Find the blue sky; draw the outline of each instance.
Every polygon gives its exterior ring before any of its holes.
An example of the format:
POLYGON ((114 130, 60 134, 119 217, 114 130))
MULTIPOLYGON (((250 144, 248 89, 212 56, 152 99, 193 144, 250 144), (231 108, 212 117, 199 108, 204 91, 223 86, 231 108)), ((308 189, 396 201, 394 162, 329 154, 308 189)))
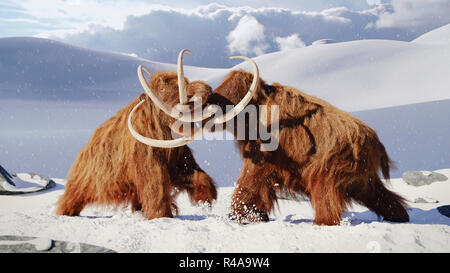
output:
POLYGON ((179 49, 188 48, 196 52, 191 59, 191 64, 212 67, 228 67, 232 62, 226 58, 231 54, 243 54, 251 57, 280 50, 288 50, 293 48, 307 46, 319 39, 331 39, 341 42, 362 39, 385 39, 409 41, 432 29, 450 23, 450 0, 256 0, 228 0, 211 2, 202 0, 170 1, 135 0, 122 1, 104 0, 1 0, 0 5, 0 37, 29 36, 58 40, 70 44, 96 50, 132 54, 155 61, 175 63, 179 49))

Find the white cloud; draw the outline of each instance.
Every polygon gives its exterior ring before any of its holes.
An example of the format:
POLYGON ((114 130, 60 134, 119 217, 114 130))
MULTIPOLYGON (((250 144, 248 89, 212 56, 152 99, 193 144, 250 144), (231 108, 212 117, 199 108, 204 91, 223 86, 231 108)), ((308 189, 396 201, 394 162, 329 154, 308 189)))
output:
POLYGON ((265 39, 264 32, 264 26, 258 22, 256 18, 252 16, 244 15, 239 21, 235 29, 228 34, 227 39, 228 43, 228 48, 231 53, 249 54, 253 55, 259 55, 263 54, 268 47, 264 40, 265 39))
POLYGON ((304 43, 310 43, 318 39, 329 38, 341 41, 356 38, 353 34, 355 26, 351 26, 351 20, 333 14, 328 16, 326 12, 295 12, 287 9, 277 8, 256 8, 246 7, 232 8, 215 4, 190 9, 175 9, 167 7, 155 7, 149 10, 147 14, 127 17, 121 28, 110 27, 99 24, 89 24, 85 30, 77 33, 72 31, 65 34, 58 32, 53 32, 47 37, 87 48, 117 52, 133 52, 142 57, 157 61, 175 63, 179 50, 186 47, 195 53, 186 60, 186 64, 214 67, 225 67, 236 64, 227 58, 231 52, 251 56, 259 55, 268 52, 278 51, 279 46, 274 38, 288 36, 294 33, 301 33, 304 43))
POLYGON ((367 4, 370 5, 377 5, 381 4, 381 0, 366 0, 367 4))
POLYGON ((50 31, 46 30, 42 31, 38 36, 44 37, 46 32, 51 33, 53 32, 60 33, 88 30, 88 25, 99 24, 117 29, 121 29, 127 17, 131 15, 138 16, 148 13, 149 9, 160 5, 150 5, 140 1, 136 1, 129 3, 122 1, 114 1, 108 0, 104 1, 94 0, 38 0, 25 0, 20 2, 20 8, 23 13, 42 24, 52 24, 53 26, 50 31))
MULTIPOLYGON (((46 31, 43 36, 91 49, 116 52, 132 52, 143 58, 163 62, 175 63, 179 50, 186 47, 195 53, 186 58, 186 64, 213 67, 229 67, 236 64, 227 57, 235 53, 252 56, 297 46, 308 45, 319 39, 332 39, 340 42, 361 39, 381 39, 412 40, 423 33, 424 28, 419 24, 399 28, 399 21, 392 26, 386 25, 382 27, 382 20, 400 11, 394 9, 398 4, 395 0, 396 5, 383 4, 364 10, 356 11, 343 7, 329 9, 318 12, 296 11, 284 8, 229 7, 217 4, 211 4, 194 8, 173 8, 165 6, 154 6, 143 9, 134 15, 125 16, 133 7, 127 10, 125 6, 123 16, 113 15, 124 21, 117 20, 116 25, 99 22, 89 24, 82 20, 82 30, 72 27, 46 31)), ((100 12, 98 17, 108 17, 106 13, 113 10, 112 6, 100 12)), ((418 20, 425 25, 431 27, 426 20, 418 20)), ((424 18, 434 17, 427 12, 424 18)), ((87 0, 95 6, 96 0, 87 0)), ((416 19, 421 10, 416 10, 416 19)), ((414 0, 418 1, 432 1, 430 0, 414 0)))
POLYGON ((298 34, 292 34, 292 35, 285 37, 276 37, 275 41, 276 41, 281 52, 282 51, 289 50, 302 47, 305 47, 305 43, 301 40, 298 34))
POLYGON ((418 32, 428 31, 444 24, 450 23, 450 0, 392 0, 392 4, 393 12, 381 14, 376 24, 376 27, 381 28, 406 28, 413 29, 418 32))

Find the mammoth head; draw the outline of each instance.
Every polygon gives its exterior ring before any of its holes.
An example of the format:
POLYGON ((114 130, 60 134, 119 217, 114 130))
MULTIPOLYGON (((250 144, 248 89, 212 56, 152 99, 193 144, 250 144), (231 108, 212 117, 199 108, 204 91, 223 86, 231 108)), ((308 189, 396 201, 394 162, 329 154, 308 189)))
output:
MULTIPOLYGON (((186 102, 182 104, 180 103, 178 81, 178 73, 174 72, 160 72, 150 75, 149 82, 144 79, 147 83, 146 86, 151 90, 151 94, 155 97, 159 109, 163 111, 169 111, 168 117, 178 118, 176 111, 177 110, 183 111, 185 107, 186 110, 193 111, 195 106, 204 106, 203 102, 207 101, 212 92, 211 86, 201 81, 197 81, 189 82, 185 77, 183 80, 185 91, 183 94, 186 98, 186 102)), ((146 71, 147 70, 144 66, 142 70, 146 71)))
MULTIPOLYGON (((187 123, 194 123, 198 124, 212 117, 221 108, 216 105, 211 105, 205 106, 209 96, 211 95, 211 88, 203 82, 199 81, 195 81, 190 83, 184 78, 183 65, 183 54, 186 52, 192 54, 187 50, 183 50, 179 53, 176 78, 177 84, 175 84, 175 77, 174 73, 161 73, 158 80, 157 77, 152 78, 149 84, 144 76, 143 71, 151 75, 147 68, 140 66, 138 68, 138 76, 141 84, 149 97, 155 104, 160 109, 166 114, 174 119, 178 122, 187 123), (158 94, 153 91, 158 89, 158 94)), ((128 127, 131 134, 139 141, 150 146, 164 148, 172 148, 185 145, 194 140, 203 134, 205 130, 202 126, 189 133, 173 130, 184 137, 171 140, 157 140, 145 137, 136 132, 133 127, 131 121, 133 115, 135 111, 145 101, 141 101, 132 110, 128 118, 128 127)), ((235 59, 243 59, 248 61, 253 65, 254 74, 252 83, 244 98, 229 111, 224 114, 214 116, 213 120, 215 124, 222 124, 232 119, 247 106, 257 88, 257 84, 259 79, 259 73, 258 68, 255 62, 249 58, 241 56, 229 57, 235 59)))

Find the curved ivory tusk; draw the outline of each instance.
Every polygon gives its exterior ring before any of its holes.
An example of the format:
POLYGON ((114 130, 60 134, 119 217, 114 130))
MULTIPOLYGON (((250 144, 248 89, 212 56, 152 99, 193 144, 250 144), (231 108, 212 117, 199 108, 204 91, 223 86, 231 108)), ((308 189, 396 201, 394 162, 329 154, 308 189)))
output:
POLYGON ((254 71, 253 76, 253 80, 251 85, 247 93, 244 97, 233 109, 229 111, 225 114, 214 119, 214 123, 217 124, 224 123, 232 119, 242 111, 248 104, 252 98, 255 91, 256 91, 259 78, 259 70, 255 62, 250 58, 243 56, 233 56, 229 58, 232 59, 241 59, 246 60, 252 64, 253 70, 254 71))
POLYGON ((166 148, 173 148, 183 146, 191 142, 200 137, 204 133, 205 129, 199 130, 191 137, 183 137, 172 140, 158 140, 150 138, 144 137, 134 130, 131 120, 134 113, 138 107, 140 107, 145 100, 142 100, 133 108, 128 117, 128 128, 133 137, 137 140, 142 143, 153 147, 166 148))
POLYGON ((151 74, 150 73, 147 68, 139 64, 138 69, 138 77, 142 86, 150 98, 156 105, 158 107, 164 112, 170 116, 176 119, 180 119, 183 115, 181 112, 171 108, 160 99, 158 95, 151 90, 143 74, 142 70, 143 70, 149 75, 151 74))
MULTIPOLYGON (((176 126, 178 121, 174 122, 170 127, 172 131, 179 135, 189 138, 191 137, 191 131, 186 132, 179 130, 184 126, 176 126)), ((197 139, 200 137, 206 132, 208 132, 209 131, 205 128, 207 127, 202 127, 202 124, 196 123, 194 123, 194 128, 197 127, 194 131, 193 139, 197 139)))
MULTIPOLYGON (((206 107, 204 114, 199 108, 203 105, 202 104, 201 97, 193 96, 190 101, 194 103, 194 115, 192 119, 190 114, 184 115, 179 118, 175 118, 184 122, 198 122, 210 117, 216 113, 220 108, 213 105, 206 107)), ((183 57, 184 53, 192 54, 191 50, 184 49, 180 51, 178 56, 177 69, 178 82, 179 92, 179 98, 180 104, 175 107, 177 112, 183 112, 178 107, 187 103, 187 93, 185 85, 184 76, 183 61, 183 57)))
POLYGON ((177 120, 184 122, 197 122, 202 121, 214 115, 220 108, 219 106, 215 105, 208 105, 203 111, 201 108, 202 104, 200 104, 200 107, 195 107, 194 110, 194 114, 191 118, 191 112, 187 111, 186 110, 186 105, 177 104, 174 108, 175 110, 184 113, 181 118, 177 118, 177 120))
POLYGON ((214 115, 219 109, 219 107, 212 105, 206 107, 204 112, 198 109, 202 106, 200 97, 195 96, 190 100, 194 102, 194 106, 199 105, 201 106, 194 109, 194 115, 191 119, 191 114, 181 110, 183 105, 187 102, 187 96, 184 79, 184 74, 182 66, 182 57, 184 52, 188 52, 192 55, 191 51, 185 49, 180 52, 178 60, 178 72, 177 70, 179 88, 180 104, 179 104, 172 108, 166 104, 160 99, 158 95, 151 90, 143 74, 142 70, 144 70, 149 76, 150 74, 149 70, 145 67, 141 65, 138 66, 138 77, 142 86, 150 98, 156 105, 159 108, 168 115, 178 120, 185 122, 196 122, 201 121, 214 115))
POLYGON ((178 56, 177 69, 178 82, 179 92, 179 98, 180 104, 186 104, 187 102, 187 95, 184 78, 183 61, 183 55, 185 52, 191 54, 193 53, 190 50, 184 49, 182 50, 181 50, 178 56))

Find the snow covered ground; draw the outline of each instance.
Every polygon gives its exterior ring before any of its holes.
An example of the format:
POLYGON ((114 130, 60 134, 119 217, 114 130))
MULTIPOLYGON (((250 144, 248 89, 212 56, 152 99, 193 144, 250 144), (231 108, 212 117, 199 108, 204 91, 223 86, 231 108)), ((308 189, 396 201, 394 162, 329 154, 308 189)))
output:
MULTIPOLYGON (((411 224, 394 224, 380 221, 364 207, 355 206, 346 216, 342 224, 336 227, 312 226, 313 212, 309 203, 280 200, 279 209, 272 214, 270 222, 241 226, 226 219, 233 184, 239 172, 241 161, 232 141, 197 141, 189 144, 200 166, 211 175, 219 186, 219 199, 211 211, 191 206, 186 196, 179 197, 180 216, 170 219, 145 220, 140 213, 133 213, 128 209, 114 212, 109 208, 90 207, 84 210, 81 217, 62 217, 54 214, 56 200, 63 193, 65 182, 63 178, 81 147, 85 144, 96 127, 142 92, 136 76, 136 66, 143 63, 153 71, 174 70, 176 65, 158 63, 120 54, 97 52, 43 39, 27 38, 0 38, 0 164, 12 173, 33 172, 57 178, 57 187, 45 192, 21 196, 0 196, 0 235, 17 235, 47 237, 52 239, 81 242, 102 246, 121 252, 363 252, 370 251, 393 252, 450 252, 450 220, 437 212, 436 207, 450 204, 450 180, 420 187, 409 186, 400 179, 392 179, 392 188, 412 201, 419 197, 436 200, 440 203, 411 203, 411 224)), ((450 178, 450 77, 450 24, 425 34, 411 42, 379 40, 366 40, 341 43, 317 44, 302 48, 262 55, 256 58, 263 79, 270 83, 274 81, 293 86, 305 92, 321 98, 357 116, 376 130, 398 168, 392 172, 392 177, 399 177, 406 170, 439 170, 450 178)), ((186 66, 185 75, 191 80, 203 79, 214 88, 231 69, 248 68, 246 63, 227 69, 215 69, 186 66)), ((189 55, 184 62, 189 65, 189 55)))
MULTIPOLYGON (((111 208, 92 206, 85 209, 79 217, 55 216, 55 203, 64 190, 65 180, 56 180, 57 186, 49 191, 22 196, 0 196, 0 235, 18 235, 39 237, 91 244, 108 248, 120 252, 450 252, 450 219, 440 214, 435 208, 444 204, 450 204, 450 180, 419 187, 410 186, 400 179, 393 179, 390 185, 392 189, 412 201, 420 197, 439 201, 439 203, 409 203, 411 207, 409 214, 412 222, 403 224, 383 222, 364 207, 356 205, 346 214, 341 226, 312 226, 313 214, 310 203, 306 201, 279 200, 279 207, 270 216, 270 222, 241 225, 226 219, 233 187, 220 187, 217 202, 212 209, 191 206, 186 194, 178 196, 177 203, 180 209, 180 215, 174 218, 163 218, 147 221, 140 212, 133 213, 127 208, 115 211, 111 208)), ((450 168, 438 171, 450 178, 450 168)))

